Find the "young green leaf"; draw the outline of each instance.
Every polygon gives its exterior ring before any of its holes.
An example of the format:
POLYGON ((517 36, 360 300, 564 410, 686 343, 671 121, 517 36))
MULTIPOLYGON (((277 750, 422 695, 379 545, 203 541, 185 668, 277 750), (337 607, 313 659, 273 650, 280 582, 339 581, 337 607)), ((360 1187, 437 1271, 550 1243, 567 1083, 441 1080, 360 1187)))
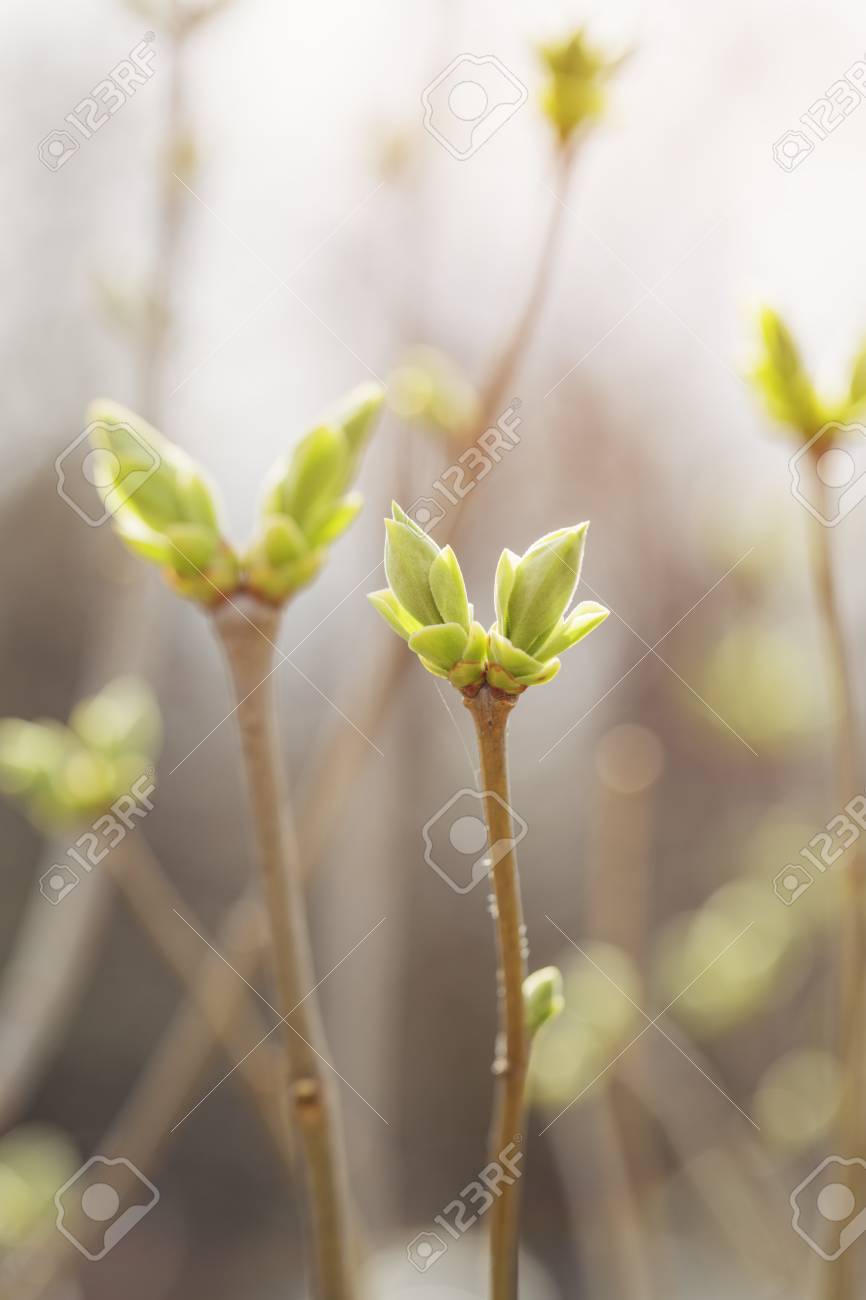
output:
POLYGON ((588 523, 549 534, 530 547, 518 563, 508 603, 509 637, 514 644, 530 653, 548 637, 569 605, 578 583, 588 523))
POLYGON ((457 623, 468 633, 471 617, 464 579, 455 554, 451 546, 445 546, 435 557, 430 567, 429 574, 430 589, 442 621, 457 623))
POLYGON ((430 569, 440 550, 428 536, 394 519, 386 521, 385 571, 390 587, 403 607, 424 626, 441 623, 441 617, 430 587, 430 569))
POLYGON ((524 1005, 527 1025, 530 1036, 534 1036, 542 1026, 556 1017, 564 1009, 563 982, 561 972, 554 965, 533 971, 523 982, 524 1005))

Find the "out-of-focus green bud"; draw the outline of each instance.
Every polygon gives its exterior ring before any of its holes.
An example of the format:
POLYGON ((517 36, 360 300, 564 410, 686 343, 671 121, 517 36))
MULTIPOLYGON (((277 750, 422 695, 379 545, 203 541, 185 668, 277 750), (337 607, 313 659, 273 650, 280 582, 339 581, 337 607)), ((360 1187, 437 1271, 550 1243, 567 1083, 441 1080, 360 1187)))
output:
POLYGON ((561 973, 557 967, 549 966, 532 972, 523 982, 523 993, 526 1021, 530 1036, 534 1036, 542 1026, 560 1014, 564 1007, 563 982, 561 973))
POLYGON ((486 680, 493 686, 510 693, 518 693, 528 686, 544 684, 555 676, 560 666, 557 656, 589 633, 607 617, 608 611, 596 602, 582 602, 568 617, 564 617, 578 583, 588 524, 583 523, 574 527, 557 530, 540 539, 520 557, 507 549, 502 553, 497 569, 494 592, 497 621, 489 632, 489 663, 486 680))
POLYGON ((42 1125, 26 1124, 12 1130, 0 1142, 0 1249, 8 1250, 39 1233, 45 1233, 56 1219, 55 1191, 73 1175, 80 1159, 73 1145, 60 1131, 42 1125))
POLYGON ((165 575, 168 582, 179 595, 206 606, 216 605, 237 591, 241 583, 241 570, 238 558, 229 544, 220 539, 207 569, 199 570, 195 564, 190 553, 184 550, 184 542, 173 542, 165 575))
POLYGON ((392 506, 392 518, 386 521, 385 569, 390 588, 369 595, 369 599, 385 620, 409 645, 427 671, 450 681, 458 690, 477 689, 484 680, 487 640, 483 627, 474 621, 472 607, 467 597, 464 579, 454 552, 450 547, 441 548, 394 502, 392 506))
POLYGON ((402 419, 419 424, 453 438, 460 438, 477 424, 480 408, 479 395, 454 362, 444 354, 430 347, 418 347, 410 350, 389 378, 388 399, 391 409, 402 419))
POLYGON ((100 460, 97 467, 98 488, 118 534, 133 551, 163 566, 167 580, 183 595, 210 606, 237 588, 240 574, 234 553, 220 535, 214 493, 194 460, 135 413, 111 401, 99 399, 87 410, 91 442, 100 460))
POLYGON ((12 718, 0 720, 0 790, 15 797, 28 795, 50 779, 51 773, 56 770, 69 746, 69 739, 63 728, 50 722, 33 722, 12 718))
POLYGON ((800 947, 805 934, 790 925, 789 914, 764 881, 739 879, 728 884, 712 895, 698 911, 678 916, 666 926, 656 940, 654 967, 661 995, 676 997, 676 1014, 697 1036, 708 1037, 723 1033, 757 1015, 765 1015, 778 997, 791 987, 805 956, 800 947), (706 968, 706 951, 719 953, 711 968, 706 968))
POLYGON ((131 676, 123 676, 112 681, 97 695, 79 702, 70 713, 69 726, 86 747, 114 757, 132 750, 151 755, 158 749, 161 737, 161 721, 158 706, 152 693, 141 679, 131 676))
POLYGON ((620 59, 610 59, 590 45, 583 30, 579 30, 564 40, 543 45, 539 49, 539 55, 549 75, 542 94, 542 108, 557 130, 561 143, 566 144, 580 126, 596 119, 601 115, 605 102, 605 82, 619 65, 620 59))
POLYGON ((810 1048, 799 1048, 787 1053, 772 1064, 762 1077, 755 1095, 754 1110, 766 1140, 787 1151, 801 1151, 809 1149, 830 1132, 844 1094, 844 1072, 838 1059, 825 1050, 810 1048))
POLYGON ((611 1077, 606 1068, 633 1038, 639 1013, 636 1009, 643 997, 639 973, 632 959, 621 949, 605 943, 587 942, 584 949, 586 955, 572 961, 570 955, 563 966, 565 991, 563 1011, 534 1042, 530 1059, 530 1092, 537 1102, 560 1109, 578 1097, 588 1100, 596 1089, 604 1088, 611 1077))
POLYGON ((355 476, 359 459, 367 444, 382 410, 385 394, 379 385, 372 383, 364 383, 352 390, 329 414, 328 423, 339 430, 345 439, 348 451, 347 479, 343 485, 344 489, 355 476))
POLYGON ((263 522, 262 542, 265 557, 268 563, 276 567, 298 560, 308 549, 301 529, 290 515, 278 515, 266 516, 263 522))
POLYGON ((772 418, 794 429, 808 439, 828 421, 831 413, 823 407, 808 376, 804 370, 795 340, 779 314, 769 308, 763 308, 759 320, 762 346, 758 361, 752 372, 752 378, 772 418))
POLYGON ((76 824, 105 812, 121 795, 136 795, 135 783, 152 768, 153 756, 159 747, 161 728, 157 705, 144 683, 128 676, 110 683, 101 694, 81 702, 72 712, 69 727, 52 721, 25 722, 17 719, 0 720, 0 789, 23 802, 29 818, 42 828, 76 824))
POLYGON ((358 515, 363 501, 358 493, 348 491, 384 401, 381 388, 366 383, 353 390, 320 425, 303 438, 290 456, 277 462, 266 479, 261 532, 246 556, 247 586, 264 599, 279 603, 312 579, 325 561, 328 546, 343 534, 358 515))

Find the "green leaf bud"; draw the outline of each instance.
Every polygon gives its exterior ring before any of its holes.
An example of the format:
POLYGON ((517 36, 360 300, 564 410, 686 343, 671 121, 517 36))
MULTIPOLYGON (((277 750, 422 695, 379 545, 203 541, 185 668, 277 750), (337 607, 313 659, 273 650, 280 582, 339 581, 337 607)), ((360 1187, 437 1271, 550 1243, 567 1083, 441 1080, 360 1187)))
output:
POLYGON ((264 555, 268 563, 275 567, 297 560, 307 551, 307 542, 297 523, 290 515, 276 514, 264 517, 262 539, 264 555))
POLYGON ((439 552, 438 546, 419 529, 414 529, 396 519, 386 520, 385 572, 390 587, 403 607, 424 626, 437 624, 442 620, 430 587, 430 569, 439 552))
POLYGON ((200 469, 184 451, 168 440, 138 415, 117 403, 101 398, 89 406, 88 417, 91 444, 102 456, 101 495, 111 513, 128 508, 146 526, 158 532, 175 523, 200 523, 216 532, 218 525, 215 501, 200 469))
POLYGON ((308 525, 308 539, 311 547, 327 546, 339 538, 352 524, 362 508, 363 500, 359 493, 350 493, 335 503, 324 506, 312 517, 308 525))
POLYGON ((323 565, 328 547, 346 531, 361 510, 361 495, 347 492, 384 401, 381 388, 366 383, 353 390, 319 426, 303 437, 290 455, 277 462, 266 479, 263 504, 263 535, 257 538, 249 549, 247 586, 265 599, 280 602, 311 580, 323 565), (283 520, 283 527, 278 527, 274 520, 283 520))
POLYGON ((411 349, 389 377, 388 400, 391 407, 401 419, 419 424, 450 438, 462 437, 477 424, 481 404, 477 392, 456 364, 449 357, 433 348, 422 346, 411 349))
POLYGON ((772 418, 796 430, 806 438, 810 437, 826 423, 830 413, 824 409, 802 364, 798 347, 790 331, 778 314, 770 308, 763 308, 759 320, 761 351, 751 376, 772 418))
POLYGON ((508 636, 515 646, 531 653, 547 639, 569 605, 578 583, 588 523, 583 523, 572 528, 564 529, 546 535, 526 551, 517 565, 507 607, 508 636))
POLYGON ((390 588, 372 593, 369 593, 367 598, 397 634, 408 642, 411 636, 421 629, 422 625, 402 607, 390 588))
POLYGON ((471 614, 464 579, 455 554, 451 546, 445 546, 436 556, 429 569, 429 580, 431 592, 440 617, 443 621, 457 623, 466 633, 470 628, 471 614))
POLYGON ((526 1022, 529 1034, 532 1038, 544 1025, 556 1017, 564 1008, 563 982, 561 973, 558 968, 551 966, 536 970, 527 976, 523 983, 523 993, 526 1022))
POLYGON ((346 444, 348 455, 348 473, 350 477, 342 486, 344 491, 355 472, 359 459, 369 440, 382 409, 385 396, 384 391, 378 384, 365 383, 356 387, 334 408, 326 422, 341 432, 346 444))
POLYGON ((435 626, 428 626, 413 634, 408 643, 411 650, 423 659, 428 660, 447 673, 461 660, 468 639, 466 629, 457 623, 446 623, 435 626))
POLYGON ((530 1037, 534 1037, 540 1028, 559 1015, 566 1005, 562 989, 562 975, 557 966, 542 966, 540 970, 534 971, 523 981, 523 1002, 530 1037))
POLYGON ((582 639, 602 623, 609 616, 609 610, 593 600, 579 603, 567 618, 563 619, 537 651, 537 658, 544 660, 559 655, 582 639))
POLYGON ((556 129, 561 143, 566 145, 579 127, 601 116, 605 102, 605 84, 621 60, 608 58, 590 45, 583 30, 579 30, 564 40, 543 45, 539 49, 539 55, 548 73, 548 79, 542 94, 542 108, 556 129))
POLYGON ((87 748, 113 757, 131 751, 148 755, 155 752, 159 744, 161 729, 159 710, 152 692, 141 679, 131 676, 122 676, 109 683, 99 694, 79 702, 72 710, 69 721, 70 728, 87 748))
POLYGON ((520 557, 506 547, 501 554, 495 576, 494 593, 495 609, 498 624, 504 635, 509 635, 510 630, 508 619, 508 606, 520 557))
POLYGON ((56 769, 69 746, 69 739, 63 728, 51 723, 38 723, 9 717, 0 721, 0 788, 9 795, 18 796, 29 794, 56 769))
POLYGON ((470 626, 469 635, 460 658, 449 671, 449 680, 456 689, 463 691, 471 687, 476 687, 485 681, 487 662, 487 634, 480 623, 473 621, 470 626))
POLYGON ((563 618, 578 580, 588 524, 558 530, 538 540, 521 558, 507 550, 502 553, 496 573, 495 600, 498 619, 488 633, 475 621, 457 558, 450 547, 440 548, 393 502, 391 519, 386 521, 385 567, 390 587, 368 597, 388 624, 407 642, 429 672, 448 679, 455 688, 473 695, 484 682, 511 695, 552 679, 561 667, 557 654, 576 643, 602 622, 609 612, 596 602, 582 602, 568 618, 563 618))

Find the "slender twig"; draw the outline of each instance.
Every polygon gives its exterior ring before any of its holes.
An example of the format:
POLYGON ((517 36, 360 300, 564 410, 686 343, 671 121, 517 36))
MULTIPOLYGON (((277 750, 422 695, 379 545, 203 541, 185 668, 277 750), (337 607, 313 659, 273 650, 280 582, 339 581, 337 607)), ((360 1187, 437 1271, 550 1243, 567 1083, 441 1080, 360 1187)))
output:
POLYGON ((327 1053, 315 991, 315 980, 304 906, 301 876, 287 805, 275 725, 271 678, 274 648, 280 620, 279 610, 249 596, 217 608, 213 625, 225 652, 237 702, 236 708, 264 892, 271 930, 274 966, 281 1007, 286 1019, 284 1035, 288 1071, 289 1101, 300 1139, 310 1212, 316 1293, 320 1300, 348 1300, 356 1293, 347 1258, 348 1217, 342 1138, 333 1088, 321 1069, 327 1053))
MULTIPOLYGON (((517 698, 484 685, 473 698, 463 697, 476 725, 489 845, 494 854, 492 874, 498 961, 498 1012, 499 1028, 493 1071, 496 1081, 496 1099, 489 1143, 489 1160, 497 1163, 510 1142, 522 1141, 529 1045, 523 998, 523 982, 527 973, 526 941, 510 805, 506 740, 509 713, 517 698)), ((514 1300, 517 1294, 519 1234, 519 1180, 515 1180, 495 1201, 491 1211, 491 1300, 514 1300)))
POLYGON ((189 906, 176 891, 146 843, 140 836, 129 835, 107 859, 107 863, 117 887, 158 954, 189 992, 214 1036, 243 1080, 284 1163, 291 1171, 293 1162, 286 1114, 275 1091, 280 1070, 270 1042, 264 1042, 267 1030, 250 1003, 251 993, 247 990, 241 1014, 227 1022, 211 990, 199 981, 204 951, 197 958, 190 949, 189 938, 204 948, 179 918, 184 915, 193 927, 203 933, 189 906), (261 1049, 250 1053, 249 1047, 261 1042, 261 1049))
POLYGON ((481 410, 478 433, 483 432, 489 420, 495 415, 522 358, 529 347, 547 297, 561 237, 567 206, 564 199, 572 178, 575 153, 574 147, 559 146, 556 156, 555 184, 564 192, 560 195, 555 189, 538 260, 525 303, 496 359, 482 391, 481 410))
MULTIPOLYGON (((864 856, 857 843, 843 860, 848 904, 839 910, 836 961, 838 1043, 843 1069, 842 1095, 838 1121, 838 1138, 841 1155, 858 1156, 864 1144, 863 1108, 866 1073, 864 1016, 866 1012, 866 943, 864 907, 864 856)), ((830 686, 837 717, 836 744, 836 795, 840 812, 862 788, 863 765, 856 723, 856 705, 838 597, 834 561, 829 527, 815 523, 811 529, 813 580, 830 663, 830 686)), ((827 1295, 842 1300, 854 1294, 849 1261, 841 1257, 828 1272, 827 1295)), ((816 462, 815 481, 820 484, 824 499, 819 514, 831 518, 827 494, 817 466, 819 442, 813 451, 816 462)))
MULTIPOLYGON (((383 652, 386 661, 380 665, 373 689, 364 691, 365 711, 356 730, 341 721, 311 761, 300 804, 304 811, 299 821, 299 834, 307 869, 313 871, 326 854, 342 819, 335 815, 335 803, 350 796, 370 750, 363 738, 382 727, 387 714, 394 705, 412 660, 397 642, 383 652)), ((532 342, 549 290, 567 208, 561 200, 573 177, 576 149, 559 147, 556 154, 556 180, 563 195, 554 195, 535 271, 526 299, 481 388, 478 416, 461 440, 468 447, 482 435, 499 413, 497 407, 514 379, 532 342)), ((453 544, 468 518, 467 497, 457 499, 435 535, 440 545, 453 544)))
POLYGON ((179 165, 178 156, 188 132, 186 116, 184 58, 189 26, 183 20, 178 0, 172 0, 164 34, 167 46, 168 68, 164 126, 158 163, 156 205, 156 236, 150 288, 142 330, 139 381, 142 408, 151 422, 159 424, 163 399, 166 354, 170 324, 172 290, 185 217, 185 207, 180 198, 182 192, 174 174, 179 165))

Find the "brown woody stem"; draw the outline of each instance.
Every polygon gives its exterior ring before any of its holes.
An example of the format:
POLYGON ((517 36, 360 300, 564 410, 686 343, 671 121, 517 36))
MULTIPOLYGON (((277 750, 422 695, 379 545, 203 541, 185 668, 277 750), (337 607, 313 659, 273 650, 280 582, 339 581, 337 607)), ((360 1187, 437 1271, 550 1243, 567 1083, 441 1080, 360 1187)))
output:
MULTIPOLYGON (((509 712, 518 698, 485 685, 474 697, 463 700, 475 722, 480 758, 489 847, 494 859, 492 871, 498 962, 498 1012, 499 1030, 493 1070, 496 1081, 496 1097, 489 1143, 489 1160, 496 1164, 509 1144, 522 1139, 529 1043, 523 1004, 523 983, 527 973, 525 933, 509 796, 506 738, 509 712), (506 846, 499 858, 497 846, 506 846)), ((517 1294, 519 1237, 519 1180, 505 1186, 491 1208, 491 1300, 514 1300, 517 1294)))
POLYGON ((249 597, 217 607, 213 623, 226 655, 237 701, 236 710, 249 791, 263 887, 271 931, 275 977, 285 1025, 284 1040, 288 1074, 289 1104, 296 1126, 302 1155, 311 1228, 316 1300, 353 1300, 355 1289, 347 1256, 348 1212, 342 1137, 333 1089, 323 1071, 327 1049, 315 992, 315 980, 294 834, 289 819, 275 726, 271 673, 281 611, 249 597))

